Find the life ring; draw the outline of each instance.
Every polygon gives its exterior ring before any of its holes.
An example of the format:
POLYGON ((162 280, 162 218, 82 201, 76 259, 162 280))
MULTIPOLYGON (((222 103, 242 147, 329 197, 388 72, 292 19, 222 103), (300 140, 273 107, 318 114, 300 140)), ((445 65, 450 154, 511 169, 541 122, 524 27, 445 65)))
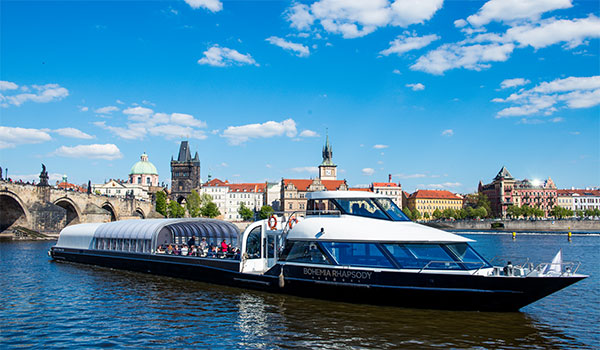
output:
POLYGON ((277 219, 275 215, 272 215, 268 220, 268 225, 270 230, 276 230, 277 226, 277 219))
POLYGON ((289 225, 288 223, 290 229, 292 228, 294 224, 298 223, 298 221, 296 217, 294 216, 292 216, 289 221, 289 225))

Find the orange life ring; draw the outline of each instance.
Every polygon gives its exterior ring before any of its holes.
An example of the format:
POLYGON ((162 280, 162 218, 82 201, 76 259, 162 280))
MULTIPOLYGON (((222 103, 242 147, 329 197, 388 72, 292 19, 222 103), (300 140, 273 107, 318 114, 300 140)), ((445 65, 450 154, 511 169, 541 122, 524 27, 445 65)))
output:
POLYGON ((289 221, 289 228, 291 229, 295 223, 298 223, 298 221, 296 217, 294 216, 292 216, 289 221))
POLYGON ((268 220, 268 225, 270 230, 276 230, 277 226, 277 219, 275 215, 272 215, 268 220))

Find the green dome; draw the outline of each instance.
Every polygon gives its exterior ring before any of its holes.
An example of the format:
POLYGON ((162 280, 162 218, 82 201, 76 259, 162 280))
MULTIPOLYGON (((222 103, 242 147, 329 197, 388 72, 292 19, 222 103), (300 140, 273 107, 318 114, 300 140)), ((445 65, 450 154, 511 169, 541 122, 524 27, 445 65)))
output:
POLYGON ((158 175, 157 169, 156 168, 152 163, 148 161, 148 157, 146 153, 142 153, 141 160, 135 163, 132 167, 129 175, 143 174, 145 175, 149 174, 154 175, 158 175))

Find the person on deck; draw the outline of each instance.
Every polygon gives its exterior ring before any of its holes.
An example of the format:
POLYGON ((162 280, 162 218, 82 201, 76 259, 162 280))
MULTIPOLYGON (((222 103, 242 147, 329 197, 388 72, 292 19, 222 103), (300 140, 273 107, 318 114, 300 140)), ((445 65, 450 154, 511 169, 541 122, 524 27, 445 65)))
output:
POLYGON ((228 246, 225 239, 221 242, 221 252, 225 253, 223 254, 227 253, 228 249, 228 246))
POLYGON ((195 245, 196 245, 195 238, 195 236, 193 236, 188 240, 187 244, 190 248, 191 247, 195 245))

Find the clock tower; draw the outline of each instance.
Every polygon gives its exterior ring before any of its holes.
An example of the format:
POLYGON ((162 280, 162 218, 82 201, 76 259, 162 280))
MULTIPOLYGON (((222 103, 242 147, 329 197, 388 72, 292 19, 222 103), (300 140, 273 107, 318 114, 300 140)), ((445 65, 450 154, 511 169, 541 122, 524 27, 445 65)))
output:
POLYGON ((319 167, 319 180, 337 180, 337 166, 333 163, 332 158, 332 149, 330 145, 328 135, 326 137, 326 143, 322 150, 323 160, 319 167))

